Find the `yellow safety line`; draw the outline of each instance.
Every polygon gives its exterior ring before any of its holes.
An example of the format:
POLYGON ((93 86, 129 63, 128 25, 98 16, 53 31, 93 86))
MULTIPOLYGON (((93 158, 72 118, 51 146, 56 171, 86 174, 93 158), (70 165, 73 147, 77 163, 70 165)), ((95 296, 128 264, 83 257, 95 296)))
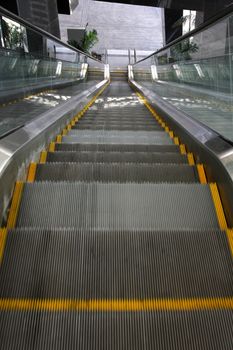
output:
POLYGON ((34 182, 35 177, 36 173, 37 163, 32 162, 29 167, 27 179, 27 182, 34 182))
POLYGON ((174 137, 173 141, 174 139, 174 144, 176 145, 180 145, 180 142, 178 137, 174 137))
POLYGON ((49 152, 54 152, 55 150, 55 142, 51 142, 49 146, 49 152))
POLYGON ((180 147, 180 153, 184 155, 186 155, 187 154, 185 145, 183 144, 181 144, 180 147))
POLYGON ((46 163, 47 155, 47 151, 42 151, 41 153, 40 160, 41 165, 42 164, 46 163))
POLYGON ((207 181, 205 172, 203 164, 197 164, 197 168, 200 182, 202 184, 207 184, 207 181))
POLYGON ((233 309, 233 298, 196 298, 191 299, 151 299, 139 300, 135 299, 129 300, 110 300, 102 299, 83 300, 61 299, 0 299, 0 310, 32 310, 55 311, 108 311, 110 312, 117 311, 189 311, 196 310, 233 309))
POLYGON ((174 139, 172 138, 174 138, 174 134, 173 131, 169 131, 169 134, 170 138, 174 139))
POLYGON ((62 135, 58 135, 56 139, 57 144, 58 143, 61 143, 62 141, 62 135))
POLYGON ((213 200, 219 224, 220 229, 224 230, 228 230, 227 223, 221 200, 218 189, 216 183, 211 183, 210 186, 211 193, 213 200))
POLYGON ((228 229, 227 228, 226 233, 228 240, 229 245, 232 256, 233 258, 233 229, 228 229))
POLYGON ((4 252, 4 250, 5 246, 7 237, 7 229, 5 228, 0 228, 0 266, 3 258, 4 252))
POLYGON ((19 207, 23 189, 24 184, 25 183, 17 181, 19 182, 16 182, 14 191, 11 205, 8 218, 7 224, 7 228, 10 229, 14 228, 16 223, 19 207))
POLYGON ((193 153, 189 153, 187 154, 189 166, 190 165, 192 166, 195 165, 195 161, 194 158, 193 153))

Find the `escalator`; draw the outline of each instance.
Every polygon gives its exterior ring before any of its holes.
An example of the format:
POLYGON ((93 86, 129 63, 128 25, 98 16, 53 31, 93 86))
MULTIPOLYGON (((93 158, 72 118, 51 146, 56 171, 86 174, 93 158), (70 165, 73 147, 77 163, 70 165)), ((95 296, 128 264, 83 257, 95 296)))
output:
POLYGON ((142 96, 133 91, 126 82, 117 80, 104 88, 72 121, 41 155, 40 163, 30 163, 27 182, 16 184, 6 229, 1 229, 0 306, 0 349, 233 349, 233 323, 232 232, 228 230, 216 184, 207 182, 203 165, 195 163, 194 157, 142 96))

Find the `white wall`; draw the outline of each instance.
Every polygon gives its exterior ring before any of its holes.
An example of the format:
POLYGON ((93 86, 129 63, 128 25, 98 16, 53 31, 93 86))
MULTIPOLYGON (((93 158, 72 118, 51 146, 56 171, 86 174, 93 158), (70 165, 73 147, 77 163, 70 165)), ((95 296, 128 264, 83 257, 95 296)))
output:
POLYGON ((105 48, 110 49, 132 49, 154 51, 163 46, 162 19, 162 9, 153 7, 149 7, 110 3, 88 0, 79 0, 79 4, 71 16, 59 15, 61 35, 63 41, 67 41, 67 28, 84 27, 88 22, 88 29, 96 29, 98 33, 99 41, 93 49, 94 50, 100 52, 104 51, 105 48))

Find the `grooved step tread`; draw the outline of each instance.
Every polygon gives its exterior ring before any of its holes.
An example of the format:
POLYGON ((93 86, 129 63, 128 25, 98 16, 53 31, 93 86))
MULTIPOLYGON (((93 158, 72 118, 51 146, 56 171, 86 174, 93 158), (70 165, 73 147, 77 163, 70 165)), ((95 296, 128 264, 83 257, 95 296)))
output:
POLYGON ((95 162, 99 163, 103 162, 110 163, 114 162, 123 163, 131 162, 136 163, 168 163, 187 164, 188 162, 187 156, 175 153, 159 153, 149 152, 151 153, 143 152, 124 152, 126 153, 118 152, 67 152, 58 151, 56 152, 48 152, 47 157, 47 162, 95 162))
POLYGON ((160 164, 156 165, 152 164, 116 163, 49 163, 45 164, 38 164, 36 172, 36 181, 78 181, 111 182, 174 182, 181 182, 186 183, 199 182, 199 179, 196 167, 187 165, 165 164, 160 164))
MULTIPOLYGON (((73 135, 63 136, 62 140, 66 143, 86 143, 91 144, 89 143, 96 144, 119 144, 126 145, 130 144, 141 145, 174 145, 173 140, 168 137, 165 133, 161 132, 161 136, 154 137, 152 131, 147 133, 152 135, 140 136, 136 134, 132 135, 122 135, 123 131, 118 132, 118 135, 112 136, 106 136, 86 134, 86 130, 84 133, 82 130, 82 134, 77 135, 73 135)), ((92 131, 93 133, 96 131, 92 131)))
POLYGON ((155 312, 67 312, 49 312, 33 311, 23 312, 19 311, 9 312, 0 311, 1 345, 3 349, 46 350, 54 349, 59 350, 75 349, 90 350, 127 350, 131 349, 140 350, 150 349, 169 350, 232 350, 232 344, 233 314, 232 310, 215 310, 211 311, 183 311, 173 312, 169 311, 155 312))
POLYGON ((17 226, 24 227, 66 227, 112 229, 159 229, 163 230, 192 228, 199 229, 215 229, 219 228, 209 187, 208 185, 194 184, 154 184, 146 183, 142 184, 128 183, 124 184, 108 183, 91 183, 77 182, 73 183, 53 182, 36 182, 25 184, 17 222, 17 226))
POLYGON ((170 139, 169 135, 162 130, 158 131, 133 131, 129 130, 129 131, 108 130, 88 130, 84 129, 84 130, 71 129, 68 133, 68 136, 93 137, 99 137, 114 138, 118 137, 139 138, 161 138, 170 139))
POLYGON ((53 299, 105 299, 109 300, 114 299, 178 299, 231 297, 233 289, 233 264, 226 233, 219 230, 138 231, 80 230, 56 229, 46 230, 38 229, 34 230, 21 228, 9 232, 2 264, 0 271, 0 298, 53 299))
POLYGON ((56 143, 55 146, 55 150, 58 151, 73 151, 78 152, 85 151, 83 152, 90 151, 88 152, 94 151, 94 152, 98 151, 103 152, 153 152, 160 153, 164 152, 173 153, 180 153, 180 147, 174 144, 170 145, 140 145, 130 144, 126 145, 116 144, 92 144, 84 143, 86 144, 78 143, 67 143, 61 142, 63 143, 56 143))
POLYGON ((89 124, 85 124, 83 125, 78 123, 78 124, 73 127, 72 130, 115 130, 124 131, 128 130, 133 131, 140 131, 138 130, 147 131, 163 131, 161 127, 155 125, 151 126, 141 125, 130 125, 126 126, 121 124, 122 123, 111 125, 98 125, 92 124, 94 125, 89 124))

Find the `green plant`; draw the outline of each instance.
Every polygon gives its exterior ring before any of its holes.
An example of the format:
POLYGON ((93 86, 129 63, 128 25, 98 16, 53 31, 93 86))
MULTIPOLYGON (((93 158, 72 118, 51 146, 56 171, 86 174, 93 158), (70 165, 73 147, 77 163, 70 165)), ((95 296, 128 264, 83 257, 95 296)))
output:
POLYGON ((81 42, 82 43, 79 43, 75 40, 68 40, 68 44, 69 44, 74 47, 85 52, 90 53, 90 49, 98 42, 98 34, 96 30, 94 29, 90 31, 87 31, 85 28, 84 36, 81 42))
POLYGON ((84 36, 82 43, 82 46, 84 51, 89 53, 90 49, 98 42, 98 34, 96 30, 94 29, 88 32, 86 30, 84 36))
POLYGON ((82 46, 75 40, 68 40, 67 43, 75 48, 80 49, 78 50, 83 50, 82 46))
POLYGON ((189 32, 191 26, 195 26, 196 17, 192 14, 191 13, 188 15, 183 16, 176 21, 172 26, 173 29, 177 28, 181 26, 182 26, 188 22, 189 26, 189 32))
POLYGON ((173 47, 171 49, 172 56, 173 56, 175 60, 186 60, 191 59, 191 55, 189 54, 197 52, 199 49, 199 48, 196 42, 190 41, 190 38, 188 38, 184 40, 177 44, 173 47))
POLYGON ((21 27, 15 25, 11 25, 6 22, 3 19, 2 24, 2 28, 5 44, 7 48, 14 49, 23 48, 23 33, 21 27))

